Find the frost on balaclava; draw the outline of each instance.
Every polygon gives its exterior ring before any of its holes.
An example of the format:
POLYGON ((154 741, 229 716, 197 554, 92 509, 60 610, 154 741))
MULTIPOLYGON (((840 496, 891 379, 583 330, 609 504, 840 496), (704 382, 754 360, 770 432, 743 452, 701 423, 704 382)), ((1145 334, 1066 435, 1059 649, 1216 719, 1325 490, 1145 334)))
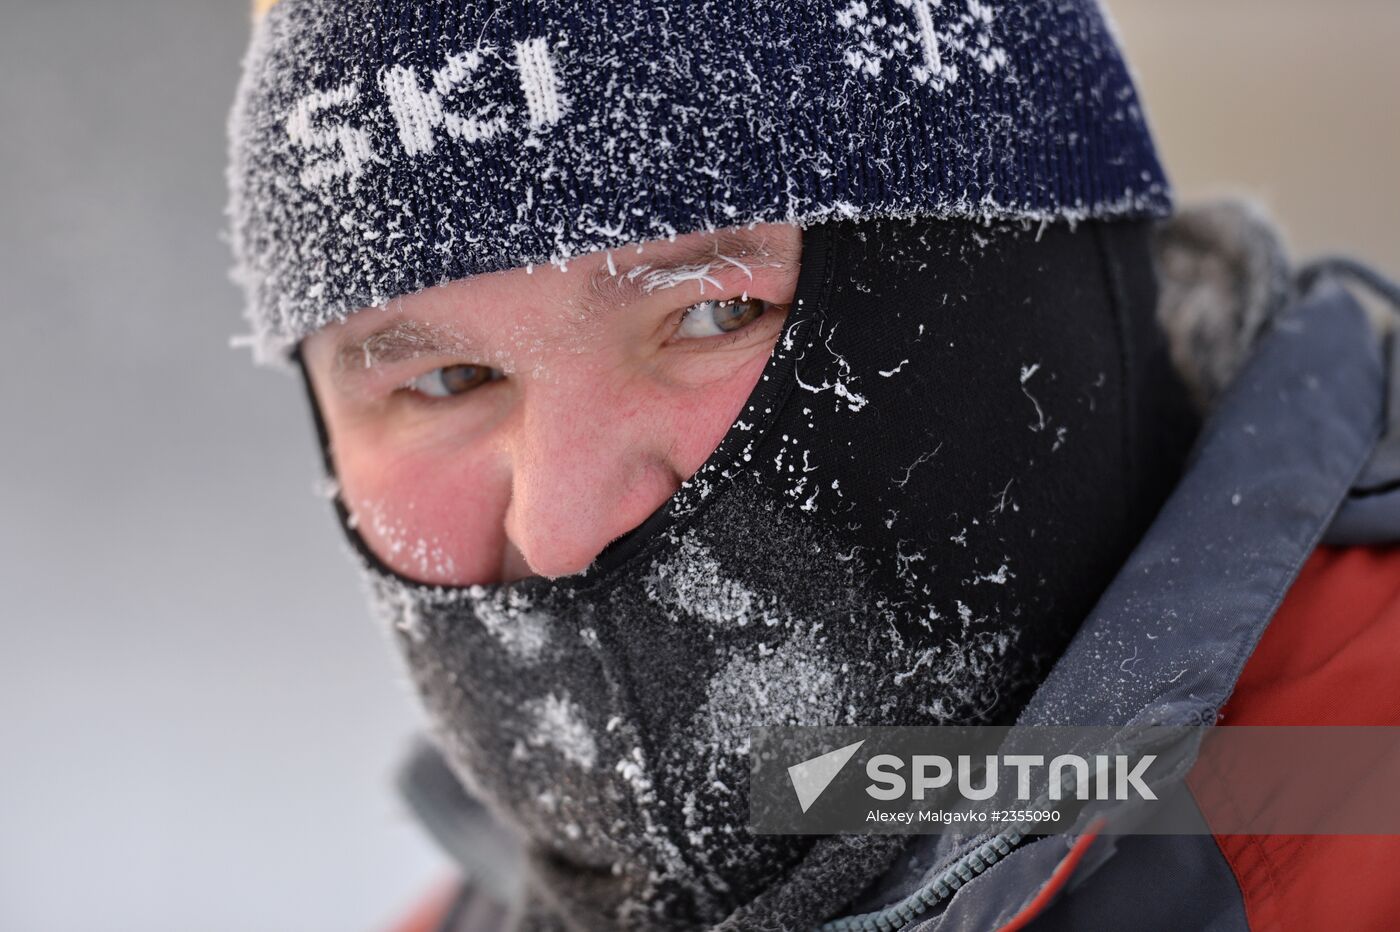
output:
POLYGON ((1152 316, 1155 293, 1142 223, 994 229, 970 223, 925 220, 821 224, 806 229, 796 298, 766 368, 739 418, 701 469, 649 521, 614 543, 580 576, 458 588, 421 585, 388 571, 354 534, 377 606, 392 626, 447 760, 465 785, 520 835, 531 857, 525 928, 797 928, 831 915, 875 878, 900 850, 899 838, 757 836, 748 829, 749 729, 763 724, 870 725, 1010 722, 1089 609, 1162 497, 1180 462, 1178 448, 1157 428, 1183 398, 1152 316))

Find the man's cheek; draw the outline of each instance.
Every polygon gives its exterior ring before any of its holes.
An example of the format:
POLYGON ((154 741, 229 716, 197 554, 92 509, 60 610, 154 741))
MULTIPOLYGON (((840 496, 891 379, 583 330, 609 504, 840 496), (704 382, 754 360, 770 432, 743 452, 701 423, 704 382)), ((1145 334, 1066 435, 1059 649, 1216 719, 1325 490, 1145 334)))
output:
POLYGON ((425 455, 378 470, 346 490, 356 528, 374 555, 395 572, 416 580, 433 584, 460 585, 494 581, 499 571, 504 542, 503 519, 509 500, 509 480, 496 475, 490 464, 463 457, 445 458, 425 455))
POLYGON ((672 461, 678 473, 687 478, 694 474, 710 456, 733 424, 744 414, 744 407, 770 356, 766 350, 750 357, 736 367, 732 362, 704 385, 684 390, 674 400, 669 412, 668 430, 676 439, 672 461))

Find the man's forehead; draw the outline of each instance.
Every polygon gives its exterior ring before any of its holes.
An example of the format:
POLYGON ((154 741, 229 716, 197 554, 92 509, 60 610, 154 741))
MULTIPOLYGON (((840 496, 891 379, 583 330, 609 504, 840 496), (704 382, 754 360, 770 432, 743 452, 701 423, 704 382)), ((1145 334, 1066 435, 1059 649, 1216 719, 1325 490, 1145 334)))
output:
POLYGON ((751 279, 762 270, 795 273, 800 253, 800 238, 795 227, 769 224, 692 234, 629 245, 572 259, 555 265, 523 268, 460 280, 390 301, 383 309, 366 308, 346 319, 336 338, 336 368, 353 370, 424 355, 455 355, 478 349, 471 338, 451 321, 418 319, 417 313, 444 300, 469 312, 469 301, 462 300, 476 282, 520 275, 562 276, 561 280, 573 280, 566 288, 571 325, 578 327, 651 294, 693 284, 699 296, 718 291, 722 278, 751 279))

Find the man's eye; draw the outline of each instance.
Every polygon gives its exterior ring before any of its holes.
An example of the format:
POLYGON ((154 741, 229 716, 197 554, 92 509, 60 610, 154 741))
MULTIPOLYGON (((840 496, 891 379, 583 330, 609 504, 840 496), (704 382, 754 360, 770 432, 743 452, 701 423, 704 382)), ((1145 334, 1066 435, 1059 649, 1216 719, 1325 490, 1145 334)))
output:
POLYGON ((429 397, 439 398, 461 395, 483 384, 501 378, 502 374, 490 367, 465 364, 458 364, 431 370, 406 383, 405 388, 429 397))
POLYGON ((686 310, 678 328, 678 337, 689 339, 702 338, 735 332, 752 323, 764 314, 769 305, 765 302, 754 298, 744 298, 724 301, 712 300, 700 302, 686 310))

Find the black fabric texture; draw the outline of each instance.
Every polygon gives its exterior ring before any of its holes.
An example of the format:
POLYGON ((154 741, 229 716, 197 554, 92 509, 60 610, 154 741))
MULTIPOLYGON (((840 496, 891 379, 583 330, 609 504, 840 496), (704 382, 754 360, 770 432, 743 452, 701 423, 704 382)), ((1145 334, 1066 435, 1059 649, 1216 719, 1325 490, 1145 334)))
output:
POLYGON ((992 228, 971 223, 923 220, 825 223, 806 229, 796 299, 769 362, 742 415, 703 467, 650 520, 612 544, 578 577, 459 588, 421 585, 384 567, 340 514, 428 710, 436 740, 459 778, 526 842, 532 872, 523 928, 789 929, 818 923, 852 900, 899 855, 904 839, 758 836, 747 830, 748 729, 756 725, 1011 723, 1113 575, 1178 475, 1194 425, 1154 316, 1155 294, 1145 224, 1132 222, 992 228))

